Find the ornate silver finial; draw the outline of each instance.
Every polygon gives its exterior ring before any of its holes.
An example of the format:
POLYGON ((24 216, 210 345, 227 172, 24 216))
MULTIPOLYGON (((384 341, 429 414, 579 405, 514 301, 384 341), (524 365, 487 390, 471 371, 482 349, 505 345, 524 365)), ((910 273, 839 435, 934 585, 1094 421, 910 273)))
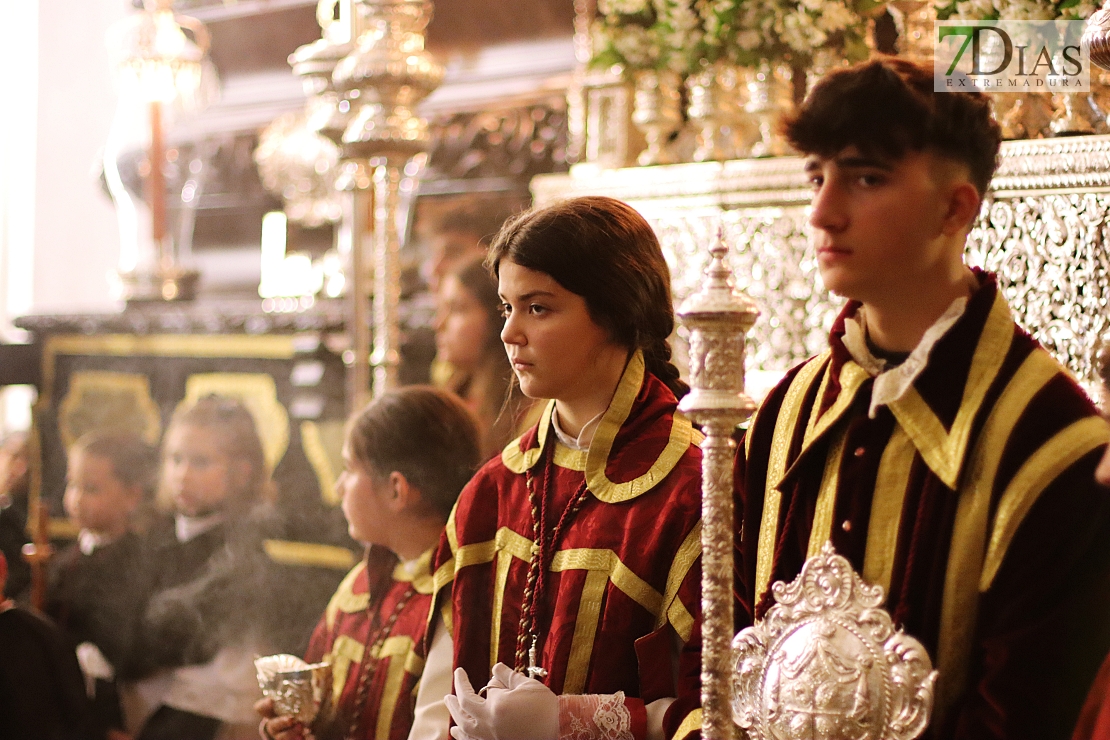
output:
POLYGON ((1086 22, 1080 44, 1087 47, 1089 51, 1089 58, 1092 64, 1103 69, 1110 69, 1110 3, 1104 3, 1102 7, 1090 16, 1086 22))
POLYGON ((737 425, 750 416, 756 405, 744 392, 744 348, 746 335, 759 313, 751 299, 735 290, 726 261, 728 249, 720 230, 710 251, 712 258, 703 287, 684 301, 677 312, 680 322, 690 331, 689 346, 691 392, 683 398, 678 408, 701 425, 706 436, 702 444, 702 677, 703 739, 724 740, 733 737, 729 716, 730 645, 733 627, 733 445, 732 435, 737 425))
POLYGON ((924 647, 914 638, 894 628, 889 614, 881 607, 885 597, 881 586, 866 584, 844 557, 837 555, 828 541, 819 554, 807 560, 797 578, 791 583, 776 582, 772 588, 776 602, 761 622, 738 633, 733 643, 735 662, 733 718, 752 740, 813 740, 817 739, 888 740, 914 740, 925 730, 930 717, 937 674, 924 647))
POLYGON ((746 334, 752 327, 760 312, 753 301, 734 287, 731 271, 726 262, 728 246, 719 227, 714 243, 709 249, 712 259, 705 273, 707 279, 700 289, 683 301, 677 312, 680 323, 690 330, 689 347, 691 392, 681 402, 680 409, 702 425, 712 424, 719 417, 728 427, 726 434, 731 435, 736 425, 750 416, 756 405, 744 393, 744 359, 746 334))

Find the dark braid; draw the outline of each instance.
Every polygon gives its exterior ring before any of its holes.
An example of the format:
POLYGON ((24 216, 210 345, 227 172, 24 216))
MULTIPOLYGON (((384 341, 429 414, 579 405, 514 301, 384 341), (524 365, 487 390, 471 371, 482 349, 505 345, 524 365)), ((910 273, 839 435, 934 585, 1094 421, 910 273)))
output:
POLYGON ((688 393, 690 389, 687 383, 681 380, 678 368, 670 361, 672 353, 669 343, 666 339, 654 339, 651 343, 643 348, 646 369, 664 383, 674 394, 676 398, 680 399, 688 393))

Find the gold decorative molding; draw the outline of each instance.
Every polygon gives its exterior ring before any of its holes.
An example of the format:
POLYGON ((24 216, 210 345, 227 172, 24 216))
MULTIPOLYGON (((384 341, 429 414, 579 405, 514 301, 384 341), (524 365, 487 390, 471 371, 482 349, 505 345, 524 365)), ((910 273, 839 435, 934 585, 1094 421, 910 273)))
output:
POLYGON ((60 436, 66 450, 82 435, 92 430, 114 430, 136 432, 150 445, 157 445, 161 434, 161 417, 159 409, 151 396, 149 380, 145 375, 125 372, 90 370, 80 370, 70 374, 67 393, 59 405, 57 418, 60 436))
POLYGON ((302 448, 319 482, 322 502, 331 507, 339 505, 341 497, 336 488, 339 472, 343 469, 342 450, 345 428, 345 422, 338 420, 330 421, 302 421, 300 428, 302 448))
POLYGON ((44 342, 43 357, 43 399, 48 403, 54 387, 57 356, 62 355, 120 356, 147 356, 219 358, 288 359, 295 357, 294 337, 290 335, 184 335, 162 334, 158 335, 112 334, 91 336, 58 334, 48 336, 44 342))
POLYGON ((343 571, 351 569, 357 561, 356 556, 348 549, 333 545, 285 540, 268 539, 263 541, 263 549, 271 560, 280 564, 327 568, 343 571))

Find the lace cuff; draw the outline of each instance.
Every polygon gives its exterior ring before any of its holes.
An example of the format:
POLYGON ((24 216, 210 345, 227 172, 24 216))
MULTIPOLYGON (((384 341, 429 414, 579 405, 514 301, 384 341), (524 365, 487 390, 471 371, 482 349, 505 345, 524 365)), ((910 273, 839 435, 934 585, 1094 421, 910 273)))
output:
POLYGON ((559 740, 634 740, 631 714, 625 704, 625 696, 622 691, 614 694, 559 695, 559 740))

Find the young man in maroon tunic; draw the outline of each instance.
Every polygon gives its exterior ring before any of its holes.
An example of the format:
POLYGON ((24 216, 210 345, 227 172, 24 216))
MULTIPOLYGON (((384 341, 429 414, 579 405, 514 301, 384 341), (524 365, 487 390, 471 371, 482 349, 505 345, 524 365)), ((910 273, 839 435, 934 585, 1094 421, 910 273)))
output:
POLYGON ((1014 323, 993 275, 963 265, 964 245, 996 165, 1000 136, 984 94, 933 92, 933 70, 902 60, 881 58, 828 75, 784 126, 793 146, 810 157, 806 166, 814 188, 811 220, 821 278, 828 290, 850 299, 831 329, 828 350, 790 371, 759 408, 738 454, 740 624, 764 616, 773 581, 790 581, 827 540, 869 581, 883 586, 894 622, 924 643, 939 674, 930 736, 940 738, 1067 738, 1091 678, 1107 650, 1105 574, 1110 557, 1110 494, 1094 482, 1094 469, 1110 433, 1092 404, 1063 368, 1014 323))

